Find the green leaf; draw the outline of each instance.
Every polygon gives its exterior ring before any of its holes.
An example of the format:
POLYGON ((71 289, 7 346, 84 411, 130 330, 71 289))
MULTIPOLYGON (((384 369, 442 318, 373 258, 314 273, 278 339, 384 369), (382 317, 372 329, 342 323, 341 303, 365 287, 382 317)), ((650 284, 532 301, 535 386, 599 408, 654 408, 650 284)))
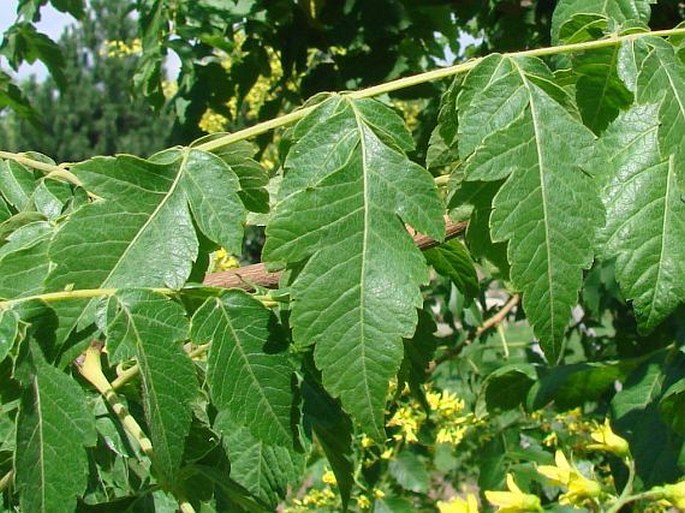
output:
POLYGON ((651 14, 650 4, 656 2, 652 0, 560 0, 555 9, 552 19, 551 35, 553 44, 566 43, 560 36, 562 26, 578 14, 594 14, 604 16, 620 24, 629 21, 638 21, 645 24, 649 21, 651 14))
POLYGON ((514 59, 495 55, 487 58, 465 80, 472 95, 463 117, 482 124, 467 137, 473 150, 466 163, 466 177, 472 181, 495 181, 507 178, 494 199, 490 222, 493 242, 508 241, 508 259, 511 264, 511 279, 516 289, 523 290, 523 302, 526 313, 549 359, 553 361, 558 357, 572 306, 576 303, 584 269, 588 268, 593 258, 594 230, 603 223, 603 208, 594 184, 582 169, 592 154, 593 134, 546 92, 559 93, 550 83, 541 82, 540 62, 531 63, 529 59, 514 59), (488 126, 488 132, 483 132, 482 125, 488 126))
POLYGON ((400 497, 383 497, 383 498, 375 500, 374 505, 373 513, 412 513, 416 511, 415 507, 408 499, 400 497))
POLYGON ((562 24, 559 30, 559 40, 566 44, 572 44, 601 39, 608 28, 608 19, 604 14, 582 13, 578 14, 574 14, 562 24))
POLYGON ((4 310, 0 310, 0 363, 7 357, 19 335, 19 317, 14 311, 2 309, 4 310))
POLYGON ((88 474, 88 460, 83 446, 95 446, 96 438, 94 419, 87 405, 87 398, 73 379, 45 362, 38 348, 34 345, 31 349, 33 368, 25 383, 17 425, 17 445, 15 463, 17 488, 19 492, 21 511, 53 513, 72 513, 76 505, 76 498, 85 491, 88 474))
POLYGON ((567 410, 581 406, 590 401, 598 401, 609 391, 614 389, 616 382, 622 382, 639 365, 640 361, 627 359, 614 362, 602 363, 598 362, 563 365, 547 369, 540 369, 538 378, 529 391, 525 407, 530 411, 540 409, 554 401, 560 410, 567 410))
POLYGON ((685 64, 678 58, 672 45, 660 38, 648 37, 641 40, 642 49, 647 48, 647 53, 640 64, 636 84, 636 99, 639 104, 656 103, 660 105, 658 138, 661 155, 665 157, 672 154, 674 158, 674 164, 681 188, 685 186, 685 147, 682 143, 682 135, 685 131, 685 64))
POLYGON ((427 493, 429 488, 429 475, 426 469, 426 463, 423 459, 412 452, 405 449, 398 454, 396 458, 390 461, 389 468, 389 472, 397 482, 403 489, 417 493, 427 493))
POLYGON ((304 468, 304 459, 303 455, 293 452, 282 446, 271 445, 254 437, 248 429, 235 423, 226 412, 220 412, 215 421, 214 428, 223 435, 223 443, 231 463, 230 478, 241 485, 261 501, 274 508, 285 495, 289 485, 298 483, 304 468))
MULTIPOLYGON (((251 212, 266 213, 269 209, 269 194, 266 188, 269 182, 269 176, 265 169, 256 161, 252 158, 255 152, 254 146, 246 141, 240 141, 212 151, 230 166, 239 179, 240 185, 239 194, 246 208, 251 212)), ((211 134, 213 135, 200 141, 210 140, 215 137, 227 134, 211 134)))
POLYGON ((611 406, 618 433, 630 442, 631 452, 635 459, 638 474, 647 488, 660 483, 677 481, 683 475, 678 465, 678 456, 683 446, 684 437, 676 436, 662 420, 659 410, 659 403, 665 388, 672 379, 669 375, 673 372, 678 376, 682 376, 682 367, 665 365, 663 353, 646 362, 634 371, 624 384, 623 389, 616 394, 611 402, 611 406))
POLYGON ((62 90, 66 84, 66 78, 64 74, 65 62, 60 47, 46 35, 37 31, 33 24, 25 22, 19 22, 12 25, 3 35, 3 41, 0 51, 8 60, 13 69, 17 71, 20 65, 24 62, 31 64, 39 60, 48 68, 52 77, 62 90))
POLYGON ((218 298, 209 298, 193 317, 191 338, 196 344, 212 343, 208 359, 207 378, 214 406, 221 412, 225 412, 238 424, 247 427, 256 438, 270 444, 292 447, 291 412, 293 401, 292 383, 293 371, 285 353, 276 352, 274 347, 279 341, 274 339, 276 322, 272 312, 246 293, 238 290, 229 290, 218 298))
POLYGON ((664 419, 674 431, 681 435, 685 435, 685 415, 682 414, 685 412, 685 379, 681 379, 667 389, 660 401, 660 411, 664 419))
MULTIPOLYGON (((48 290, 138 287, 161 287, 180 288, 185 282, 198 255, 198 239, 194 223, 211 240, 237 253, 241 247, 245 211, 237 195, 238 181, 231 169, 215 155, 197 150, 168 150, 154 157, 155 162, 124 155, 113 158, 96 158, 74 166, 70 169, 83 183, 84 187, 100 199, 75 211, 57 233, 50 247, 50 258, 57 265, 46 281, 48 290)), ((86 309, 87 301, 67 307, 57 306, 64 315, 63 330, 68 333, 74 327, 92 322, 92 309, 86 309)))
POLYGON ((576 55, 573 59, 573 67, 578 76, 576 84, 576 98, 584 123, 597 134, 601 133, 618 114, 622 110, 627 108, 632 103, 633 97, 619 77, 617 67, 620 51, 620 46, 614 46, 576 55))
POLYGON ((533 365, 525 363, 516 363, 502 366, 487 376, 484 383, 485 399, 489 411, 500 409, 504 410, 513 409, 519 407, 525 400, 526 395, 537 379, 537 375, 533 365))
POLYGON ((443 209, 431 176, 401 153, 411 142, 410 135, 396 114, 378 102, 336 96, 321 104, 313 113, 303 119, 295 129, 296 142, 288 153, 279 201, 267 229, 267 240, 263 253, 266 261, 307 262, 292 284, 293 304, 291 322, 295 343, 301 346, 315 344, 315 362, 322 371, 324 388, 335 397, 341 397, 343 406, 373 439, 384 439, 384 407, 388 381, 398 370, 402 357, 402 338, 412 336, 417 320, 416 308, 423 304, 419 286, 429 279, 425 262, 401 221, 438 240, 444 235, 443 209))
POLYGON ((13 206, 17 211, 21 211, 27 208, 36 185, 34 174, 22 165, 10 160, 0 161, 0 192, 9 205, 13 206))
POLYGON ((472 298, 478 295, 479 290, 478 283, 478 279, 473 261, 470 255, 464 246, 458 240, 454 240, 423 252, 428 263, 433 266, 438 273, 449 278, 466 297, 472 298))
POLYGON ((627 299, 632 300, 640 330, 647 333, 665 319, 677 306, 685 301, 685 244, 685 204, 676 182, 675 156, 662 156, 659 151, 658 134, 660 129, 659 104, 648 104, 634 107, 629 111, 620 115, 599 141, 601 150, 598 167, 606 184, 601 195, 607 212, 606 226, 599 231, 600 256, 605 259, 616 258, 616 276, 627 299))
POLYGON ((192 418, 191 403, 199 393, 194 366, 182 347, 182 343, 186 340, 189 328, 184 309, 178 304, 159 294, 143 290, 124 290, 111 297, 107 306, 107 345, 114 363, 135 354, 140 370, 143 393, 142 401, 154 451, 154 465, 165 483, 173 482, 183 454, 185 439, 189 431, 192 418))
POLYGON ((49 271, 48 246, 53 233, 53 230, 49 223, 42 221, 37 221, 22 226, 9 236, 6 244, 0 247, 0 297, 7 298, 25 297, 43 292, 43 282, 49 271))
POLYGON ((354 481, 354 456, 352 448, 353 425, 350 419, 343 411, 338 401, 331 398, 314 378, 307 373, 302 385, 303 407, 303 422, 306 428, 310 428, 314 433, 318 442, 323 449, 335 475, 342 502, 343 510, 347 509, 354 481))

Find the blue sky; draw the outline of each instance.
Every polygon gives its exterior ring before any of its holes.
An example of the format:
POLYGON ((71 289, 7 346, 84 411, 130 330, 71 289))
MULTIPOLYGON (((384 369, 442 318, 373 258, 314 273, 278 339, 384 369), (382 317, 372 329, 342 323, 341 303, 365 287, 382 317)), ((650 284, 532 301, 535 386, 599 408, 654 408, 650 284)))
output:
MULTIPOLYGON (((46 34, 54 40, 60 36, 65 26, 74 21, 72 17, 57 11, 49 5, 45 5, 41 10, 42 17, 40 22, 36 24, 38 30, 46 34)), ((17 0, 0 0, 2 6, 0 9, 0 33, 4 33, 7 28, 13 24, 16 19, 17 0)), ((22 65, 17 75, 21 78, 34 74, 39 77, 45 77, 47 72, 44 66, 39 62, 31 66, 26 64, 22 65)), ((4 58, 0 57, 0 66, 6 71, 11 71, 7 62, 4 58)))

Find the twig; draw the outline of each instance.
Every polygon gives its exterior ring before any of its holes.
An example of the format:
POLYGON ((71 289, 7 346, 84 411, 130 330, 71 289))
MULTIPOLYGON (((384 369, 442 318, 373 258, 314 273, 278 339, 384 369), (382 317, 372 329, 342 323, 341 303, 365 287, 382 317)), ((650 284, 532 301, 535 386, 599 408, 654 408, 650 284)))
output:
POLYGON ((498 325, 506 318, 509 313, 520 301, 520 295, 514 294, 502 308, 495 314, 489 318, 480 326, 463 342, 447 350, 434 360, 428 364, 427 372, 432 374, 438 366, 446 361, 450 360, 460 354, 463 349, 486 331, 498 325))
MULTIPOLYGON (((253 290, 255 285, 261 286, 267 288, 277 288, 281 274, 280 272, 271 272, 267 271, 263 263, 259 263, 235 269, 210 274, 205 277, 204 281, 204 285, 217 287, 238 288, 246 290, 253 290)), ((465 231, 467 226, 467 222, 462 222, 454 223, 448 222, 446 230, 445 241, 462 235, 465 231)), ((421 250, 426 250, 434 247, 442 243, 424 235, 418 234, 413 237, 416 244, 421 250)))

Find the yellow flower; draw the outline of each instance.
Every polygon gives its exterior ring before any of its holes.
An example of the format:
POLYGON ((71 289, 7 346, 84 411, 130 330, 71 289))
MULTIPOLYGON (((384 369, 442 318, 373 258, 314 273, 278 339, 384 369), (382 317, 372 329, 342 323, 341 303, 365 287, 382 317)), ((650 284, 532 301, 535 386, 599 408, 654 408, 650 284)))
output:
POLYGON ((322 479, 323 483, 327 484, 332 486, 337 484, 337 481, 335 475, 331 470, 328 470, 323 474, 322 479))
POLYGON ((685 511, 685 479, 675 484, 663 486, 664 498, 672 505, 682 511, 685 511))
POLYGON ((596 427, 590 434, 591 438, 598 443, 590 444, 586 447, 590 450, 596 450, 609 452, 621 457, 625 457, 629 455, 630 451, 628 443, 625 439, 612 432, 608 417, 603 424, 596 427))
POLYGON ((363 510, 365 509, 369 509, 371 505, 371 503, 369 499, 366 495, 360 495, 360 496, 356 498, 357 504, 359 508, 363 510))
POLYGON ((385 449, 381 455, 381 459, 387 460, 391 459, 394 453, 394 448, 392 447, 388 447, 390 448, 385 449))
POLYGON ((382 499, 386 495, 384 491, 380 489, 374 487, 373 494, 376 499, 382 499))
POLYGON ((375 445, 375 443, 373 439, 368 436, 368 435, 364 434, 361 439, 360 443, 362 448, 369 448, 375 445))
POLYGON ((507 473, 507 484, 508 492, 498 491, 485 491, 486 499, 493 505, 498 507, 497 513, 517 513, 538 512, 542 511, 540 500, 537 496, 524 493, 516 484, 512 475, 507 473))
POLYGON ((440 513, 479 513, 478 504, 476 496, 472 494, 468 494, 466 499, 456 496, 447 501, 437 501, 437 507, 440 513))
POLYGON ((388 427, 397 427, 401 430, 392 437, 398 441, 404 440, 408 443, 414 443, 418 442, 417 434, 420 427, 420 423, 423 419, 422 415, 406 405, 397 410, 393 416, 387 424, 388 427))
POLYGON ((598 483, 587 478, 575 467, 571 466, 561 450, 556 450, 555 457, 556 466, 546 465, 539 466, 537 469, 539 473, 546 477, 556 485, 566 488, 568 491, 559 497, 559 502, 562 505, 577 505, 588 499, 596 497, 601 493, 601 487, 598 483))

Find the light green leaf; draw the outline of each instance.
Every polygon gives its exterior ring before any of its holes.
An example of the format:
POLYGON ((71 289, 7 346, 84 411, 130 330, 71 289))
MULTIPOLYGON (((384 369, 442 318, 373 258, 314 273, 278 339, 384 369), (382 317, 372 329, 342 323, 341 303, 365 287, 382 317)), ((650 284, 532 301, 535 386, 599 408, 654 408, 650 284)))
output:
POLYGON ((241 485, 259 499, 273 508, 283 499, 289 486, 298 483, 304 470, 304 455, 293 452, 282 446, 271 445, 254 437, 248 429, 237 424, 231 419, 227 412, 220 412, 214 423, 214 428, 223 435, 223 443, 231 463, 230 478, 241 485))
POLYGON ((567 42, 560 37, 561 27, 575 15, 580 14, 595 14, 602 15, 620 24, 629 21, 638 21, 646 24, 649 20, 651 15, 650 4, 655 3, 655 0, 560 0, 554 11, 551 30, 552 42, 556 44, 567 42))
POLYGON ((416 309, 423 304, 419 286, 429 279, 425 262, 403 225, 403 221, 436 239, 442 238, 444 233, 443 209, 431 176, 423 169, 410 161, 399 149, 407 147, 412 138, 395 113, 378 102, 335 96, 323 103, 295 128, 295 137, 299 138, 288 153, 279 201, 267 229, 267 240, 263 253, 266 261, 307 262, 292 284, 293 307, 291 321, 295 343, 301 346, 315 344, 315 362, 322 371, 324 388, 335 397, 340 397, 343 405, 372 437, 383 440, 385 397, 389 379, 396 373, 402 358, 402 337, 411 337, 417 321, 416 309))
POLYGON ((31 350, 33 363, 33 370, 25 383, 17 425, 17 445, 15 462, 16 482, 20 497, 20 511, 43 513, 72 513, 76 506, 76 498, 85 491, 89 468, 84 446, 95 446, 96 436, 94 419, 87 405, 87 398, 73 379, 44 361, 39 349, 34 345, 31 350))
POLYGON ((685 203, 676 182, 675 156, 662 157, 659 151, 658 134, 660 129, 659 104, 648 104, 635 107, 619 116, 600 139, 601 156, 598 168, 606 173, 606 182, 602 195, 607 214, 606 226, 599 231, 600 254, 603 259, 616 258, 616 276, 627 299, 632 300, 640 330, 645 332, 654 328, 685 300, 685 203))
POLYGON ((256 161, 252 158, 256 151, 254 145, 246 141, 240 141, 212 151, 229 165, 239 179, 240 185, 239 195, 247 209, 252 212, 265 213, 269 211, 269 194, 266 188, 269 183, 269 176, 265 169, 256 161))
POLYGON ((24 166, 13 161, 6 160, 0 162, 0 192, 9 205, 13 206, 18 211, 26 209, 29 204, 31 196, 35 188, 35 179, 33 173, 24 166))
POLYGON ((685 146, 683 142, 683 133, 685 133, 685 66, 676 55, 673 46, 659 38, 648 37, 642 40, 643 47, 647 46, 648 52, 640 64, 636 84, 636 99, 639 104, 652 103, 660 103, 659 116, 660 127, 658 131, 661 154, 665 157, 672 154, 674 159, 673 165, 681 187, 685 186, 685 146))
POLYGON ((466 179, 474 181, 495 181, 507 178, 493 200, 493 209, 490 219, 493 242, 508 241, 508 259, 511 265, 511 278, 515 287, 523 292, 523 302, 526 313, 549 359, 553 361, 558 357, 571 309, 576 302, 582 279, 582 271, 590 266, 593 258, 594 232, 603 223, 603 209, 594 183, 581 169, 592 155, 593 134, 533 81, 526 70, 536 68, 528 63, 521 65, 521 60, 495 56, 484 59, 483 66, 494 74, 486 75, 476 67, 474 76, 468 75, 466 82, 474 92, 464 116, 470 119, 478 118, 478 113, 496 113, 485 117, 490 131, 474 149, 466 164, 466 179))
POLYGON ((19 317, 14 311, 2 309, 4 310, 0 310, 0 363, 7 357, 19 335, 19 317))
MULTIPOLYGON (((180 288, 185 282, 198 255, 198 240, 193 221, 208 238, 234 252, 240 251, 245 211, 237 195, 238 180, 228 166, 216 156, 197 150, 168 150, 154 157, 155 162, 124 155, 113 158, 96 158, 74 166, 71 170, 82 182, 86 189, 101 198, 73 213, 57 233, 50 247, 50 258, 56 264, 47 281, 48 290, 103 288, 144 287, 161 287, 180 288)), ((83 310, 89 302, 82 302, 66 312, 72 318, 63 317, 63 329, 67 334, 72 328, 92 322, 92 308, 83 310)))
POLYGON ((6 245, 0 246, 0 298, 12 298, 29 296, 43 292, 43 282, 49 271, 48 247, 53 231, 49 223, 42 221, 37 221, 21 226, 8 237, 6 245))
POLYGON ((275 331, 276 319, 272 312, 246 293, 238 290, 229 290, 220 297, 208 299, 192 318, 191 338, 196 344, 212 343, 208 359, 207 378, 213 403, 220 412, 225 411, 237 424, 248 427, 255 437, 267 443, 291 447, 293 443, 291 424, 291 412, 293 401, 292 385, 293 371, 285 353, 274 352, 279 342, 275 331))
POLYGON ((153 462, 163 481, 172 483, 181 461, 185 440, 190 428, 191 418, 191 403, 199 392, 194 366, 182 347, 182 343, 186 340, 189 328, 184 309, 178 304, 159 294, 143 290, 124 290, 111 297, 107 306, 107 343, 114 363, 134 353, 139 365, 142 383, 142 399, 155 457, 153 462))

